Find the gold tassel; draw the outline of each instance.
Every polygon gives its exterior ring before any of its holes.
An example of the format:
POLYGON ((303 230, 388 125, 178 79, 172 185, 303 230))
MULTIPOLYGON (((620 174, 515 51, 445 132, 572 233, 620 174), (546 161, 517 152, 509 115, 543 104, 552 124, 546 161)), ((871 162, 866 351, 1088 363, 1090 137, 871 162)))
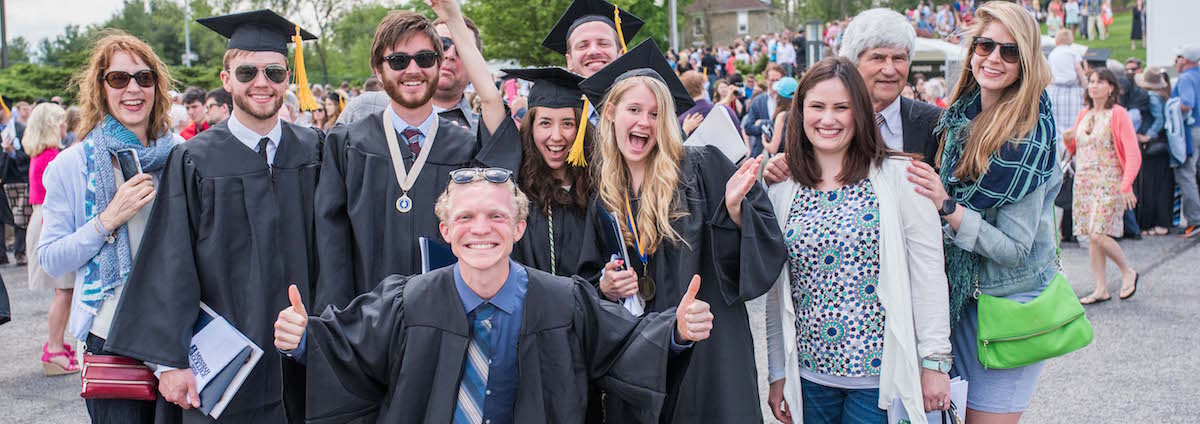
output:
POLYGON ((588 118, 590 114, 590 103, 586 95, 582 96, 584 103, 581 115, 581 120, 576 137, 571 147, 567 160, 567 162, 573 166, 580 167, 587 167, 584 151, 584 138, 587 130, 588 118))
POLYGON ((0 107, 4 112, 6 114, 11 116, 11 112, 9 108, 2 98, 0 98, 0 107))
POLYGON ((701 68, 702 72, 703 77, 704 76, 707 85, 707 68, 703 67, 701 68))
POLYGON ((307 78, 303 61, 302 44, 303 40, 300 34, 300 30, 297 24, 295 35, 291 38, 295 44, 295 68, 293 73, 297 87, 296 93, 301 111, 312 111, 317 110, 319 106, 312 94, 307 78))
POLYGON ((614 6, 614 21, 621 46, 621 54, 623 55, 627 53, 627 47, 623 36, 622 25, 620 15, 620 11, 618 7, 614 6))
POLYGON ((339 112, 345 110, 346 106, 344 101, 344 97, 341 93, 337 93, 338 99, 339 108, 339 112))

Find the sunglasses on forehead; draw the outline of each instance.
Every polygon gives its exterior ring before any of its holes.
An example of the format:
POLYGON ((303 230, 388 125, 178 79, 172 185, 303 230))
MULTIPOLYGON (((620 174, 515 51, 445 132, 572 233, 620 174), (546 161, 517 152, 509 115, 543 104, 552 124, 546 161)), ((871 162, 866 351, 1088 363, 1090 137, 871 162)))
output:
MULTIPOLYGON (((261 68, 264 75, 273 83, 278 84, 286 82, 288 77, 288 68, 279 64, 271 64, 261 68)), ((260 68, 254 65, 245 64, 237 66, 234 70, 234 75, 235 79, 242 83, 248 83, 254 80, 259 74, 260 68)))
POLYGON ((419 68, 429 68, 437 65, 437 61, 439 56, 436 52, 425 50, 414 55, 410 55, 405 53, 395 53, 384 57, 384 59, 392 70, 399 71, 407 69, 411 61, 415 61, 419 68))
POLYGON ((999 47, 1002 60, 1008 63, 1018 63, 1020 59, 1019 46, 1015 43, 998 43, 991 38, 983 37, 975 37, 972 42, 972 47, 976 55, 983 56, 990 56, 995 49, 999 47))
POLYGON ((456 184, 467 184, 482 179, 492 183, 500 184, 509 181, 512 175, 512 171, 501 168, 464 168, 450 172, 451 181, 456 184))
POLYGON ((123 71, 113 71, 109 72, 102 77, 112 89, 122 89, 126 88, 131 80, 135 81, 140 87, 147 88, 154 87, 157 82, 157 75, 155 71, 146 69, 131 74, 123 71))

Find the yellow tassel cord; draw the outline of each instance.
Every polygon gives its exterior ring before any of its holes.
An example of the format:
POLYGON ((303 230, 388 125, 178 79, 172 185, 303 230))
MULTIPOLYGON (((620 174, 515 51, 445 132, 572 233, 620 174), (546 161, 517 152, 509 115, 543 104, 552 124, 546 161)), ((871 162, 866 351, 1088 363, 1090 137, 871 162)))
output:
POLYGON ((618 38, 621 44, 621 54, 624 55, 627 51, 627 47, 623 36, 622 25, 620 15, 620 11, 618 7, 614 7, 614 21, 618 35, 618 38))
POLYGON ((344 96, 340 93, 338 93, 339 112, 345 110, 346 106, 344 100, 344 96))
POLYGON ((0 101, 0 109, 2 109, 6 115, 11 115, 11 112, 9 108, 6 104, 1 98, 0 101))
POLYGON ((707 68, 702 67, 701 70, 702 70, 702 74, 705 78, 705 81, 707 81, 707 68))
POLYGON ((571 147, 567 160, 570 165, 578 167, 587 167, 584 151, 584 138, 587 130, 588 118, 590 115, 590 103, 585 95, 583 98, 584 103, 581 115, 581 121, 578 127, 578 131, 575 139, 571 147))
POLYGON ((302 44, 303 40, 300 34, 300 28, 296 26, 296 34, 292 38, 295 45, 295 68, 293 73, 297 87, 296 95, 299 101, 300 109, 304 111, 312 111, 317 110, 319 106, 312 94, 307 78, 303 61, 302 44))

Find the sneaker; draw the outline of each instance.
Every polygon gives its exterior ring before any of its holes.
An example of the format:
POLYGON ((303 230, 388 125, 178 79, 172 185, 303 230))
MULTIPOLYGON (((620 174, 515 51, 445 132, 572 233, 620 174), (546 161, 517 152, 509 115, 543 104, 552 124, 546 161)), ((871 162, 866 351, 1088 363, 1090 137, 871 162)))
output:
POLYGON ((1191 238, 1195 236, 1200 233, 1200 225, 1190 225, 1183 231, 1181 236, 1184 238, 1191 238))

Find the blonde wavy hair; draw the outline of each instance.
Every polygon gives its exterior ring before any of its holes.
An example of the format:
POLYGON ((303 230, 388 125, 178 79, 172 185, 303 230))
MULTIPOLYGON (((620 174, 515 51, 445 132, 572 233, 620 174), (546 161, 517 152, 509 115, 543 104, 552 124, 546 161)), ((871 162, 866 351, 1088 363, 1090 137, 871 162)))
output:
MULTIPOLYGON (((80 137, 84 137, 103 121, 105 116, 111 114, 108 109, 104 78, 113 57, 118 52, 123 52, 139 58, 158 75, 146 137, 153 140, 171 130, 171 126, 169 114, 172 102, 169 91, 173 81, 168 68, 147 43, 118 29, 105 29, 100 32, 87 65, 75 74, 71 81, 71 85, 78 87, 78 98, 81 109, 81 114, 79 126, 73 129, 80 137)), ((137 84, 131 80, 130 84, 137 84)))
POLYGON ((46 149, 52 147, 60 147, 62 142, 61 135, 61 127, 66 121, 66 111, 54 103, 46 102, 35 107, 28 118, 22 143, 22 148, 31 158, 39 155, 46 149))
MULTIPOLYGON (((979 36, 991 23, 998 23, 1011 33, 1018 46, 1020 57, 1020 74, 1015 82, 1006 88, 994 105, 981 113, 972 121, 970 133, 964 147, 962 158, 954 172, 955 177, 965 180, 978 180, 986 172, 992 155, 1012 139, 1028 133, 1033 129, 1039 118, 1040 97, 1045 89, 1052 82, 1049 66, 1041 51, 1040 31, 1037 24, 1025 9, 1015 3, 1001 2, 989 2, 977 10, 975 24, 969 29, 967 39, 979 36)), ((969 48, 955 89, 950 98, 950 104, 981 89, 971 71, 971 60, 975 52, 969 48)), ((943 136, 938 155, 939 166, 946 141, 943 136)))
MULTIPOLYGON (((672 227, 671 220, 688 215, 679 206, 676 192, 681 173, 680 164, 683 153, 681 132, 676 120, 676 113, 672 96, 664 83, 656 78, 645 76, 635 76, 617 82, 606 95, 599 125, 599 138, 593 156, 595 160, 592 166, 594 186, 606 210, 626 212, 625 203, 630 177, 629 169, 617 144, 615 124, 610 116, 627 93, 633 88, 639 86, 647 87, 657 100, 658 114, 655 133, 657 139, 655 146, 646 159, 648 163, 640 189, 640 208, 634 220, 641 239, 643 253, 648 255, 656 251, 663 240, 682 241, 682 237, 672 227)), ((634 246, 635 242, 631 232, 624 231, 624 240, 627 245, 634 246)))

